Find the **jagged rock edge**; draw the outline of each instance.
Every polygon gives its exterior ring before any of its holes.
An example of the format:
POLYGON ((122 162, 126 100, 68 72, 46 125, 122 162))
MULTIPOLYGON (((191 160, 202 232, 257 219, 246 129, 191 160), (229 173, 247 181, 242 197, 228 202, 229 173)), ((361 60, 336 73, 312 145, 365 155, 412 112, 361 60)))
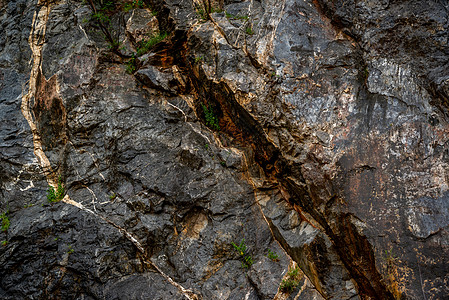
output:
MULTIPOLYGON (((349 253, 348 245, 344 242, 343 237, 335 234, 325 219, 313 206, 308 195, 306 183, 302 182, 300 187, 295 181, 288 178, 288 161, 281 152, 269 139, 264 130, 253 116, 244 109, 234 98, 230 88, 223 82, 218 83, 208 78, 201 69, 194 69, 186 60, 182 64, 191 70, 187 73, 200 98, 211 100, 222 109, 230 110, 234 113, 227 114, 235 119, 231 120, 241 132, 246 135, 247 140, 253 141, 250 145, 254 150, 256 162, 270 179, 275 179, 289 194, 295 196, 285 200, 297 209, 298 207, 308 213, 321 228, 331 241, 339 257, 355 282, 359 294, 363 299, 373 297, 381 299, 393 299, 393 296, 381 280, 381 276, 375 265, 372 246, 366 238, 358 233, 348 221, 349 227, 340 228, 357 235, 369 249, 364 253, 357 253, 358 258, 363 260, 369 257, 368 265, 373 275, 363 270, 359 270, 358 266, 353 266, 352 262, 357 258, 345 256, 349 253), (226 94, 225 101, 221 101, 209 95, 226 94), (209 89, 205 88, 208 84, 214 87, 209 89)), ((198 117, 201 113, 200 105, 196 104, 196 110, 198 117)), ((338 216, 344 220, 348 220, 349 215, 338 216)), ((187 38, 187 31, 183 35, 187 38)), ((222 35, 224 30, 219 30, 222 35)), ((250 59, 253 66, 257 68, 250 59)), ((212 22, 217 26, 216 22, 212 22)), ((282 248, 288 253, 286 249, 282 248)))

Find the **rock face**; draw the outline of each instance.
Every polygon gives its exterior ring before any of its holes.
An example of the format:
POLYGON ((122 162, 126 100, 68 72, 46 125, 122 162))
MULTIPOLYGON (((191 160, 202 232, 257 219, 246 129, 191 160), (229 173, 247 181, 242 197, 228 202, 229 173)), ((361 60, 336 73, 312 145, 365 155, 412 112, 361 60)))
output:
POLYGON ((0 299, 445 299, 449 293, 449 142, 449 82, 448 65, 449 4, 443 1, 330 1, 326 0, 196 1, 81 1, 0 1, 0 125, 0 241, 0 299))

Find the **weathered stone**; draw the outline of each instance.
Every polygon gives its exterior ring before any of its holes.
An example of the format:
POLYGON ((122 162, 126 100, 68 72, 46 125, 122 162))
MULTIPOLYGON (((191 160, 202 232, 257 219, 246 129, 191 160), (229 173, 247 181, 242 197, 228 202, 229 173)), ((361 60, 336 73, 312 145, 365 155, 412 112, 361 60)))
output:
POLYGON ((96 1, 84 3, 64 1, 0 1, 0 76, 0 211, 10 222, 10 227, 0 233, 0 298, 5 299, 148 299, 443 299, 447 294, 449 245, 448 224, 448 124, 447 23, 449 6, 443 2, 290 0, 282 1, 212 1, 210 5, 225 12, 201 13, 202 1, 144 1, 143 7, 124 12, 124 1, 109 9, 96 1), (289 293, 277 290, 294 260, 301 267, 300 278, 289 293), (157 32, 169 33, 165 40, 135 58, 139 41, 157 32), (65 198, 55 204, 47 201, 49 185, 57 189, 58 182, 65 187, 65 198), (233 247, 244 240, 247 249, 242 255, 233 247), (279 255, 279 262, 267 258, 268 248, 279 255), (250 256, 254 264, 242 269, 243 258, 250 256), (101 11, 103 18, 93 17, 93 11, 101 11))
POLYGON ((144 69, 140 69, 136 72, 136 76, 141 82, 150 87, 156 89, 161 89, 172 93, 176 93, 174 89, 177 87, 176 81, 170 71, 164 72, 159 71, 156 67, 148 66, 144 69))
POLYGON ((145 9, 136 9, 132 11, 132 12, 127 22, 126 29, 128 33, 132 36, 134 40, 133 42, 138 43, 159 34, 159 28, 157 19, 149 10, 145 9))

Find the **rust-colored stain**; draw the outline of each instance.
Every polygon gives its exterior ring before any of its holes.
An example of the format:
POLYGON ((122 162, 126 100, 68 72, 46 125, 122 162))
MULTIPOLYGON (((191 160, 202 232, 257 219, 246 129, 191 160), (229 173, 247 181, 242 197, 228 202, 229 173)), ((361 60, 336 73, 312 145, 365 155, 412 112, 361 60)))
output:
POLYGON ((214 96, 220 107, 221 112, 221 116, 219 119, 219 125, 222 131, 226 133, 233 138, 233 142, 237 142, 237 144, 244 145, 245 141, 243 133, 235 123, 234 119, 239 117, 231 112, 228 106, 227 100, 225 96, 218 91, 215 92, 213 92, 214 96))
MULTIPOLYGON (((217 239, 214 243, 214 251, 211 260, 208 261, 207 265, 204 269, 206 273, 201 279, 202 282, 206 281, 223 267, 224 261, 228 260, 231 254, 234 251, 230 245, 222 242, 217 239)), ((226 233, 223 232, 218 232, 218 235, 222 235, 226 233)))
POLYGON ((160 63, 159 67, 167 68, 173 66, 174 62, 174 59, 166 48, 156 54, 160 63))
POLYGON ((41 72, 40 72, 37 79, 36 88, 37 86, 33 107, 33 111, 38 127, 41 133, 41 138, 44 146, 51 148, 61 143, 64 144, 67 142, 66 129, 66 110, 61 97, 58 92, 58 84, 57 77, 53 76, 47 80, 45 78, 41 72))
POLYGON ((200 235, 201 232, 205 229, 208 224, 208 220, 206 215, 202 213, 198 213, 193 215, 186 220, 185 219, 184 225, 184 229, 182 230, 182 234, 190 238, 195 239, 199 239, 200 235))
POLYGON ((387 286, 388 288, 392 293, 394 297, 394 298, 399 300, 402 299, 403 292, 400 289, 399 281, 400 279, 400 273, 398 269, 397 262, 398 259, 392 256, 389 256, 385 258, 386 261, 385 266, 387 275, 385 277, 387 282, 387 286))
POLYGON ((48 81, 45 78, 42 73, 40 73, 37 80, 37 90, 36 97, 34 105, 35 108, 40 108, 44 110, 50 110, 51 107, 54 101, 60 101, 59 95, 57 91, 57 81, 56 76, 52 76, 48 81))
POLYGON ((306 222, 312 226, 312 227, 317 228, 319 228, 313 224, 315 222, 311 222, 304 214, 303 211, 299 205, 295 204, 293 204, 293 207, 294 209, 298 214, 300 218, 300 220, 306 222))

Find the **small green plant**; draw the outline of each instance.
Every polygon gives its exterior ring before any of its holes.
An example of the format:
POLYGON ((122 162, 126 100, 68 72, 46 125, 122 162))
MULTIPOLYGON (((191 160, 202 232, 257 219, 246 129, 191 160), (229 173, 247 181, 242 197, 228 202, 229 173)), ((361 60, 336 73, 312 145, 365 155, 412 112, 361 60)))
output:
POLYGON ((244 256, 247 250, 247 245, 246 247, 245 241, 243 238, 241 242, 239 245, 237 245, 233 242, 231 243, 236 251, 238 252, 240 256, 244 256))
POLYGON ((54 187, 50 186, 51 185, 48 186, 47 195, 47 201, 51 203, 58 202, 64 198, 65 192, 63 185, 62 186, 61 178, 59 178, 58 183, 57 189, 55 191, 54 187))
POLYGON ((143 0, 135 0, 131 3, 126 3, 123 7, 123 11, 126 12, 127 12, 135 8, 142 8, 144 7, 144 3, 143 0))
POLYGON ((254 30, 253 32, 252 27, 248 26, 245 30, 246 34, 251 35, 255 34, 254 33, 254 30))
POLYGON ((267 256, 270 260, 275 261, 279 261, 279 256, 274 252, 269 249, 268 248, 268 252, 267 256))
POLYGON ((116 7, 116 5, 115 0, 106 0, 101 1, 101 10, 108 11, 113 11, 116 7))
POLYGON ((60 238, 56 237, 55 236, 54 241, 56 241, 60 238))
POLYGON ((109 50, 118 49, 119 49, 119 48, 121 45, 121 43, 115 40, 111 40, 113 41, 109 43, 108 48, 109 50))
POLYGON ((160 32, 159 34, 152 36, 148 39, 147 40, 143 40, 138 43, 136 55, 138 57, 146 53, 153 47, 157 44, 164 40, 168 35, 166 32, 160 32))
POLYGON ((10 221, 8 215, 8 211, 7 211, 0 214, 1 224, 1 231, 5 232, 9 229, 10 225, 10 221))
POLYGON ((197 56, 199 57, 195 57, 195 62, 197 63, 203 60, 204 58, 204 56, 197 56))
POLYGON ((393 253, 393 249, 389 249, 391 250, 385 250, 385 254, 384 259, 387 264, 387 266, 392 266, 395 262, 397 259, 396 255, 393 253))
POLYGON ((246 15, 233 15, 227 12, 225 12, 225 14, 226 18, 236 20, 247 20, 250 18, 246 15))
POLYGON ((47 192, 47 198, 48 202, 56 202, 56 196, 55 191, 53 187, 49 185, 47 192))
POLYGON ((198 15, 201 20, 206 21, 207 19, 207 15, 204 9, 202 8, 198 8, 197 11, 198 15))
POLYGON ((292 269, 289 269, 289 270, 287 274, 287 278, 282 280, 282 281, 279 288, 280 291, 289 293, 293 291, 299 284, 300 275, 298 266, 296 266, 292 269))
POLYGON ((24 204, 24 208, 28 208, 34 206, 34 204, 32 203, 28 203, 30 204, 24 204))
POLYGON ((123 11, 126 13, 133 9, 133 7, 132 3, 126 3, 123 7, 123 11))
POLYGON ((111 201, 115 199, 117 196, 115 192, 113 192, 109 197, 109 198, 111 201))
POLYGON ((104 11, 96 11, 98 12, 94 13, 91 15, 92 19, 98 22, 100 22, 104 24, 109 24, 110 22, 110 17, 107 15, 106 15, 104 11))
POLYGON ((291 292, 297 287, 298 283, 297 281, 291 280, 287 280, 283 279, 280 285, 280 290, 283 292, 291 292))
POLYGON ((253 263, 252 257, 250 255, 246 255, 248 256, 243 257, 242 268, 249 268, 253 263))
POLYGON ((292 278, 297 278, 299 274, 299 267, 297 266, 294 267, 296 268, 290 269, 289 273, 288 271, 288 276, 292 278))
POLYGON ((6 240, 2 240, 1 243, 2 246, 4 246, 8 245, 8 241, 6 240))
POLYGON ((117 2, 119 1, 109 0, 105 0, 97 1, 89 0, 88 2, 91 8, 92 12, 89 19, 82 21, 88 23, 93 23, 93 28, 89 29, 88 28, 88 32, 94 32, 98 29, 100 30, 101 34, 105 40, 109 44, 109 48, 114 52, 118 53, 118 47, 119 31, 113 29, 111 25, 111 17, 116 11, 119 4, 117 2))
POLYGON ((238 245, 232 242, 231 244, 238 253, 242 260, 242 268, 244 268, 245 269, 250 267, 253 263, 252 257, 249 254, 247 250, 247 247, 243 238, 241 242, 239 245, 238 245))
POLYGON ((133 54, 131 58, 125 63, 126 65, 126 72, 129 74, 131 74, 135 72, 137 67, 136 64, 136 58, 134 54, 133 54))
POLYGON ((143 8, 144 6, 144 4, 143 0, 134 0, 133 3, 134 5, 140 8, 143 8))
POLYGON ((369 76, 369 71, 367 66, 365 66, 363 74, 365 80, 367 80, 369 76))
POLYGON ((67 253, 70 254, 71 254, 75 251, 74 250, 70 244, 69 243, 67 253))
POLYGON ((220 130, 218 119, 213 110, 212 107, 208 108, 205 104, 202 104, 202 106, 205 118, 206 123, 206 127, 207 126, 213 130, 218 131, 220 130))

